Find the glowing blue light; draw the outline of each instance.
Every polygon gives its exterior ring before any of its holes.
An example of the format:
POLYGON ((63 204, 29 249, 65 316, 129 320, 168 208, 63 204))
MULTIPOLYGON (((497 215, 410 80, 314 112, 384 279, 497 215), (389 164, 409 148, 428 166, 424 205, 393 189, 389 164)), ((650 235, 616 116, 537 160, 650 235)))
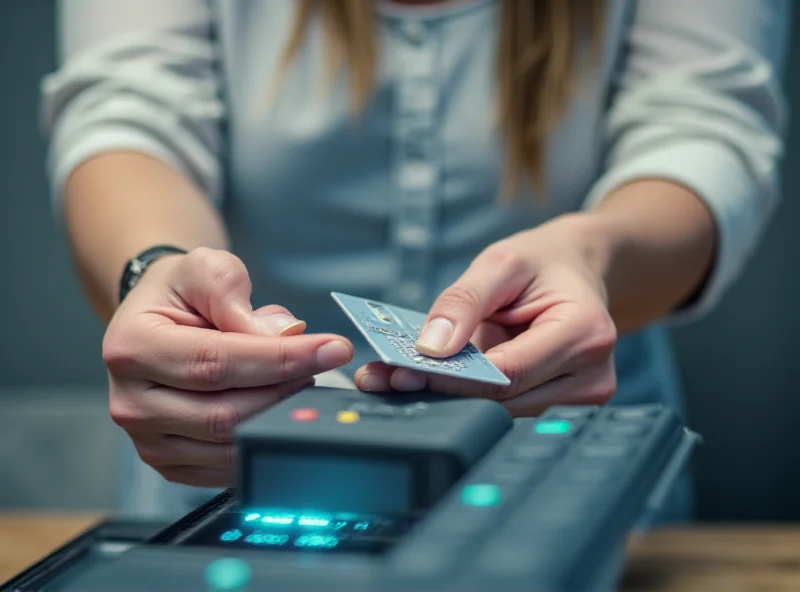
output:
POLYGON ((248 522, 255 521, 253 520, 257 520, 262 516, 258 513, 250 513, 245 516, 244 520, 248 522))
POLYGON ((302 535, 295 540, 295 546, 305 548, 332 548, 338 546, 339 540, 337 537, 329 535, 321 535, 315 534, 313 535, 302 535))
POLYGON ((248 535, 244 540, 248 543, 255 545, 276 546, 280 546, 286 543, 289 539, 288 535, 269 533, 264 533, 256 532, 248 535))
POLYGON ((240 591, 250 582, 252 575, 251 569, 245 561, 234 558, 223 558, 214 561, 207 566, 205 576, 206 582, 211 589, 216 592, 227 592, 240 591))
POLYGON ((237 529, 232 529, 234 530, 229 530, 225 532, 220 536, 220 540, 224 542, 232 542, 237 540, 242 537, 242 532, 237 529))
POLYGON ((311 517, 305 516, 301 516, 298 521, 298 525, 305 526, 325 527, 330 524, 330 520, 322 518, 311 517))
POLYGON ((358 523, 354 525, 354 530, 367 530, 369 527, 369 522, 364 521, 362 522, 358 522, 358 523))
POLYGON ((461 499, 464 504, 472 506, 485 507, 496 505, 500 502, 502 496, 501 491, 497 486, 490 484, 472 484, 465 487, 461 493, 461 499))
POLYGON ((333 529, 335 530, 339 530, 343 528, 347 525, 347 521, 339 521, 334 524, 333 529))
POLYGON ((563 420, 548 420, 546 421, 540 421, 535 424, 534 431, 539 434, 563 434, 567 433, 572 429, 572 425, 569 421, 563 420))
POLYGON ((295 519, 291 516, 282 516, 268 515, 261 518, 261 522, 266 524, 277 525, 291 525, 295 519))

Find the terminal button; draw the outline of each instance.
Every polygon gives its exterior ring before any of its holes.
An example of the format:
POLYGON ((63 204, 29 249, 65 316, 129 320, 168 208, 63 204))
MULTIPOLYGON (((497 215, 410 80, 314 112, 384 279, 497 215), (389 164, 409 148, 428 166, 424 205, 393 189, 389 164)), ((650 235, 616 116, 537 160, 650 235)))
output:
POLYGON ((646 426, 641 423, 630 423, 627 422, 623 423, 610 423, 605 429, 607 434, 612 436, 629 437, 634 437, 643 435, 646 430, 646 426))
POLYGON ((623 444, 589 444, 582 449, 582 454, 585 458, 600 459, 613 459, 622 458, 626 456, 630 450, 630 447, 623 444))
POLYGON ((358 413, 354 411, 347 411, 339 411, 337 414, 337 421, 344 424, 349 424, 356 423, 360 417, 358 413))
POLYGON ((591 407, 588 408, 584 407, 558 407, 560 408, 550 410, 552 411, 546 415, 546 419, 552 419, 557 418, 569 420, 584 419, 589 419, 595 415, 597 410, 591 407))
POLYGON ((609 466, 599 466, 587 464, 572 469, 569 474, 569 481, 576 484, 585 485, 597 485, 608 481, 617 474, 617 471, 609 470, 609 466))
POLYGON ((655 417, 658 412, 658 410, 654 408, 644 407, 645 408, 636 407, 634 408, 619 408, 614 410, 612 416, 614 419, 637 420, 655 417))
POLYGON ((573 426, 570 421, 562 419, 554 419, 550 420, 541 420, 536 423, 533 428, 534 432, 538 434, 559 435, 566 434, 572 431, 573 426))
POLYGON ((301 408, 292 410, 290 416, 295 421, 302 422, 315 421, 319 416, 319 411, 315 409, 309 408, 301 408))
POLYGON ((461 493, 461 500, 465 505, 483 507, 493 506, 498 504, 502 499, 502 494, 500 488, 491 484, 472 484, 465 487, 461 493))
POLYGON ((550 442, 531 442, 521 444, 514 448, 511 452, 512 457, 519 461, 544 460, 552 460, 559 456, 564 449, 564 446, 550 442))

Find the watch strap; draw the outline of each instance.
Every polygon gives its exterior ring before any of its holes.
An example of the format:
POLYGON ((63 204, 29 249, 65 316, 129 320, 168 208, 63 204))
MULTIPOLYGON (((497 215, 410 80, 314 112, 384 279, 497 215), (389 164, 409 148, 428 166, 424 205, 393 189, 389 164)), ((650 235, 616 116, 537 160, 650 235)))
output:
POLYGON ((120 280, 119 293, 119 302, 122 302, 127 295, 136 284, 149 266, 154 262, 164 256, 176 254, 187 254, 186 250, 170 245, 158 245, 147 249, 128 261, 125 266, 120 280))

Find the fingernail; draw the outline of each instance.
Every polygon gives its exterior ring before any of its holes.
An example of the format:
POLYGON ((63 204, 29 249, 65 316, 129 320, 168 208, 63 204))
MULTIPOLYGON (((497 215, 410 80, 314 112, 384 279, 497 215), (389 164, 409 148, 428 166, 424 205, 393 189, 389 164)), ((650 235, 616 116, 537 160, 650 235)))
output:
POLYGON ((351 357, 351 350, 346 344, 340 341, 331 341, 321 346, 316 353, 316 359, 319 367, 326 369, 332 369, 340 366, 348 362, 351 357))
POLYGON ((305 327, 305 322, 297 319, 290 315, 280 314, 274 314, 261 317, 255 317, 257 323, 261 330, 270 335, 284 335, 293 330, 299 327, 305 327))
POLYGON ((434 318, 423 329, 417 341, 417 349, 433 352, 442 352, 452 337, 454 330, 453 324, 448 319, 442 318, 434 318))
POLYGON ((389 382, 383 377, 374 373, 370 373, 363 375, 359 382, 359 387, 362 391, 371 392, 385 392, 391 389, 389 382))
POLYGON ((394 372, 391 378, 391 385, 395 390, 402 391, 418 391, 424 389, 427 384, 427 380, 425 376, 419 373, 412 371, 403 369, 399 369, 394 372))

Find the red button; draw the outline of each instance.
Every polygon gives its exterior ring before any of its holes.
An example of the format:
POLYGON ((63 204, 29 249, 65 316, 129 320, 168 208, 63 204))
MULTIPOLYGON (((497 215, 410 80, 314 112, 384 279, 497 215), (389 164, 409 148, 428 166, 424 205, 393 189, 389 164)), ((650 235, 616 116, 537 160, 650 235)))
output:
POLYGON ((316 409, 310 408, 303 408, 299 409, 296 409, 291 412, 291 418, 296 421, 312 421, 318 418, 319 413, 316 409))

